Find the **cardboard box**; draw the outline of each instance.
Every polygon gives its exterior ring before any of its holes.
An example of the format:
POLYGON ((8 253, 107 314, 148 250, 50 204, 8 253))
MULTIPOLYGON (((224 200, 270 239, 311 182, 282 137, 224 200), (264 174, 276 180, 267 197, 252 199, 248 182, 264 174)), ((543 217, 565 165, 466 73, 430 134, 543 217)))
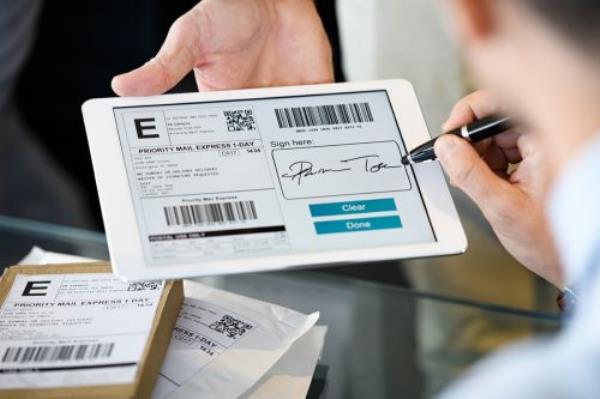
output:
MULTIPOLYGON (((165 355, 169 345, 172 331, 178 316, 183 299, 183 286, 181 281, 165 282, 162 295, 157 305, 156 312, 133 382, 129 384, 84 386, 57 388, 11 389, 3 390, 0 385, 0 398, 23 399, 37 399, 74 398, 81 399, 92 398, 133 399, 150 398, 165 355)), ((104 262, 78 264, 33 266, 14 266, 6 269, 0 281, 0 306, 3 304, 17 275, 22 274, 30 275, 47 274, 112 273, 111 264, 104 262)))

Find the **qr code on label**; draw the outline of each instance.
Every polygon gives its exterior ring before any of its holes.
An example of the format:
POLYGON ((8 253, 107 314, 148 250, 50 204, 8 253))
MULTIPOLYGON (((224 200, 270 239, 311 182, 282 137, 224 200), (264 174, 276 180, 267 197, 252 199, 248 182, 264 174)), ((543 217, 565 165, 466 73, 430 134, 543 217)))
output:
POLYGON ((220 321, 216 321, 209 325, 209 328, 226 336, 233 339, 237 339, 244 335, 247 331, 252 329, 254 327, 252 325, 245 322, 239 320, 229 315, 223 315, 220 321))
POLYGON ((149 291, 158 290, 160 287, 160 282, 158 281, 145 281, 141 282, 133 282, 128 284, 127 292, 128 291, 149 291))
POLYGON ((244 110, 224 111, 224 115, 226 119, 227 126, 228 132, 252 131, 257 130, 255 121, 252 110, 244 110))

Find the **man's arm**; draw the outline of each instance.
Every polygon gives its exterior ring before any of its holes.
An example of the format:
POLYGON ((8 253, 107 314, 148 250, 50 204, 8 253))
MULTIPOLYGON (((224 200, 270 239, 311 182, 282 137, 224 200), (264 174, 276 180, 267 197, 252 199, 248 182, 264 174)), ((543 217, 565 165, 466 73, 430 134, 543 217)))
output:
POLYGON ((164 93, 173 87, 191 71, 194 73, 199 90, 216 90, 279 85, 287 85, 331 82, 333 78, 331 48, 314 4, 312 0, 204 0, 177 20, 172 26, 163 45, 155 57, 139 68, 114 78, 112 84, 113 90, 120 95, 148 95, 164 93))

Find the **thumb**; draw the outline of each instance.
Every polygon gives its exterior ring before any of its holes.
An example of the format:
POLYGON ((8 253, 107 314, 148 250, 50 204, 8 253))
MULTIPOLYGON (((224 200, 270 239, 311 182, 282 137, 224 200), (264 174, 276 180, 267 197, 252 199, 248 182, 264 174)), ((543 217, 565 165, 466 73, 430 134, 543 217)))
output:
POLYGON ((449 177, 452 185, 460 189, 471 198, 486 215, 491 216, 503 212, 508 204, 507 200, 512 193, 513 188, 508 182, 497 176, 481 158, 474 148, 467 141, 452 135, 445 135, 436 141, 434 150, 438 158, 449 177))
POLYGON ((201 30, 195 25, 200 23, 196 14, 202 14, 192 10, 178 19, 171 27, 163 45, 156 56, 142 66, 129 72, 114 77, 111 84, 115 93, 121 96, 139 96, 161 94, 171 89, 189 73, 200 60, 198 56, 201 30))

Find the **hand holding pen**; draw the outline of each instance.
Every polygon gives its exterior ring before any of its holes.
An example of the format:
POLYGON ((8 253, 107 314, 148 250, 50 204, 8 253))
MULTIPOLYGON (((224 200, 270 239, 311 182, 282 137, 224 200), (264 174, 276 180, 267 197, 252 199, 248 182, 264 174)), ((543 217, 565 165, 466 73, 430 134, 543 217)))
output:
MULTIPOLYGON (((514 128, 495 135, 489 139, 473 144, 455 134, 443 134, 435 142, 433 150, 453 185, 466 193, 481 210, 501 242, 514 258, 532 271, 561 288, 563 283, 558 258, 547 225, 545 214, 545 205, 542 199, 547 189, 547 175, 548 167, 544 151, 538 146, 535 134, 526 133, 522 134, 514 128)), ((450 130, 498 113, 499 107, 488 91, 480 91, 467 96, 457 104, 445 126, 450 130)), ((475 244, 472 251, 478 251, 475 244)), ((480 264, 478 268, 486 265, 480 264)))

